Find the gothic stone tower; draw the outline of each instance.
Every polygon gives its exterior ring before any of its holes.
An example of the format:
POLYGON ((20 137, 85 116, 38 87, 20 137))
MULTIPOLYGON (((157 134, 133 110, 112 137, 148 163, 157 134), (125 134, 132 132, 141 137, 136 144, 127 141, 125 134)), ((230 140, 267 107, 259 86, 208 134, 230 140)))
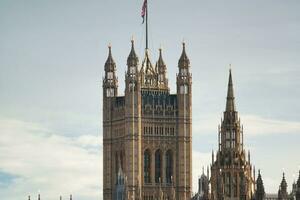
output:
POLYGON ((170 94, 166 73, 167 69, 162 57, 162 50, 159 51, 159 58, 154 68, 151 62, 148 50, 145 51, 145 56, 140 67, 139 60, 134 49, 134 43, 132 40, 132 45, 130 53, 127 60, 127 71, 125 75, 125 96, 118 96, 118 80, 116 76, 116 65, 112 57, 111 48, 109 46, 109 54, 105 66, 105 75, 103 79, 103 194, 105 200, 111 200, 116 198, 116 186, 119 169, 123 172, 125 177, 125 199, 153 200, 158 199, 170 199, 185 200, 190 199, 192 188, 192 111, 192 80, 190 70, 190 63, 185 50, 185 44, 183 44, 183 49, 178 64, 179 71, 177 75, 177 94, 170 94))
POLYGON ((248 153, 248 162, 246 159, 245 151, 243 145, 243 129, 241 125, 235 105, 231 71, 230 69, 229 76, 226 109, 224 113, 224 118, 221 122, 221 128, 219 125, 219 148, 216 155, 216 159, 214 162, 214 152, 212 155, 211 178, 211 195, 212 199, 217 200, 229 199, 234 200, 250 200, 253 194, 255 178, 252 178, 252 166, 250 162, 250 153, 248 153))

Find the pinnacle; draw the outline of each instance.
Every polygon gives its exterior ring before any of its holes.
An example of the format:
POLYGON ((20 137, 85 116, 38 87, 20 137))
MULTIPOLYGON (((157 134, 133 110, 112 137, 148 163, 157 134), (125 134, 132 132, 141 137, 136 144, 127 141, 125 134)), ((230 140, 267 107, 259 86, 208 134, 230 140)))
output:
POLYGON ((165 65, 164 61, 162 57, 162 48, 159 48, 159 58, 157 62, 158 66, 161 67, 159 66, 164 66, 165 65))
POLYGON ((185 42, 183 42, 182 45, 183 47, 181 56, 179 60, 179 64, 178 62, 179 67, 189 67, 190 62, 189 59, 186 54, 185 46, 185 42))
POLYGON ((235 111, 234 93, 233 87, 233 83, 232 79, 231 68, 229 71, 229 78, 228 85, 227 98, 226 107, 226 111, 232 112, 235 111))
POLYGON ((134 45, 134 41, 132 38, 131 43, 131 50, 127 60, 127 62, 132 61, 130 60, 135 60, 135 62, 138 58, 135 52, 134 45))
POLYGON ((111 46, 109 43, 108 47, 109 51, 108 57, 106 61, 105 65, 114 65, 115 63, 112 56, 111 46))

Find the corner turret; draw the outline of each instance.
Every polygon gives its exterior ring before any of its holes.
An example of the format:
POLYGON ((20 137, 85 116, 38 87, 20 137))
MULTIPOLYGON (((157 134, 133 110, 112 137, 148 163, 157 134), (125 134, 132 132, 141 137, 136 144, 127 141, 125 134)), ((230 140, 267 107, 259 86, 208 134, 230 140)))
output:
POLYGON ((118 84, 118 80, 116 76, 116 64, 113 59, 111 49, 111 45, 108 46, 109 52, 108 57, 105 63, 105 75, 103 81, 103 90, 104 88, 103 95, 105 97, 113 97, 117 96, 118 84))

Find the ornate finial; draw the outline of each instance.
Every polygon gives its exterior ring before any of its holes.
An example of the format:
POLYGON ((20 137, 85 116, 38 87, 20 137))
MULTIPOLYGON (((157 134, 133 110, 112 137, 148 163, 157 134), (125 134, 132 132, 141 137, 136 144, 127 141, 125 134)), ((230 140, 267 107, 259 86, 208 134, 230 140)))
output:
POLYGON ((112 56, 111 49, 112 46, 110 42, 108 45, 109 53, 109 57, 111 57, 112 56))
POLYGON ((60 196, 60 200, 62 200, 62 196, 60 196))
POLYGON ((70 200, 72 200, 72 193, 70 196, 70 200))
POLYGON ((134 50, 134 45, 135 39, 134 41, 134 36, 131 37, 132 50, 134 50))
POLYGON ((40 200, 40 194, 38 194, 38 200, 40 200))
POLYGON ((178 63, 179 67, 183 67, 188 68, 190 63, 189 59, 186 54, 185 45, 187 43, 183 42, 182 43, 182 53, 181 55, 178 63))
POLYGON ((28 200, 30 200, 30 194, 28 197, 28 200))

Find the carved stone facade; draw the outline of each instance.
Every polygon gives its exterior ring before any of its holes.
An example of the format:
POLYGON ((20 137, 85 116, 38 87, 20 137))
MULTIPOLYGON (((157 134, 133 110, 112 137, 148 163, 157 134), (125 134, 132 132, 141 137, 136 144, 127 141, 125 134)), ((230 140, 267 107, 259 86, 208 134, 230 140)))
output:
POLYGON ((125 183, 126 199, 152 200, 159 199, 168 199, 187 200, 191 198, 192 186, 192 79, 190 71, 190 63, 185 50, 185 44, 183 44, 183 49, 178 64, 179 71, 177 75, 177 94, 170 94, 166 73, 167 69, 162 57, 162 50, 159 51, 159 58, 154 68, 151 62, 148 49, 145 52, 145 56, 140 67, 139 60, 134 49, 134 43, 132 40, 132 45, 130 53, 127 60, 127 71, 125 77, 125 96, 118 96, 118 80, 116 74, 116 65, 112 57, 111 48, 109 46, 109 54, 105 66, 105 76, 103 79, 103 199, 108 200, 116 199, 116 186, 118 175, 118 171, 122 171, 125 177, 125 183))
POLYGON ((243 128, 241 125, 237 110, 235 106, 234 95, 231 71, 230 70, 229 77, 228 88, 226 105, 226 109, 224 113, 223 120, 221 120, 221 126, 219 126, 219 146, 215 160, 214 152, 212 155, 211 178, 211 198, 214 200, 223 200, 227 199, 236 200, 248 200, 252 199, 254 190, 255 180, 252 175, 252 166, 250 160, 250 152, 248 152, 248 160, 246 160, 246 155, 243 144, 243 128))

